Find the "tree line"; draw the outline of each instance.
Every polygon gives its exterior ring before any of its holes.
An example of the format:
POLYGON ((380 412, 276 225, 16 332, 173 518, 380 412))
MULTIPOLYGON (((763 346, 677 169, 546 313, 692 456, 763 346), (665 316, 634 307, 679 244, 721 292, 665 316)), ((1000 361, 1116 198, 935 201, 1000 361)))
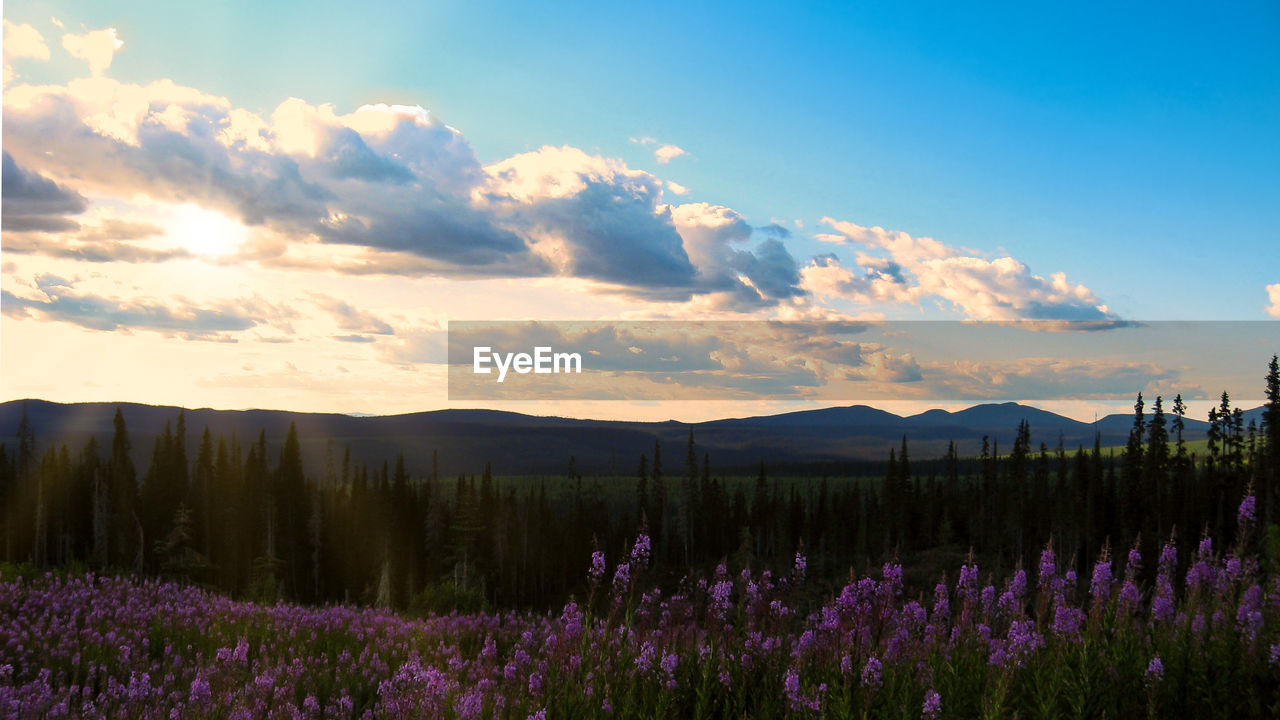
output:
POLYGON ((854 568, 941 548, 973 551, 991 568, 1030 567, 1043 544, 1052 540, 1061 558, 1089 561, 1106 547, 1126 547, 1137 538, 1149 554, 1170 535, 1231 537, 1239 499, 1255 492, 1262 523, 1276 522, 1280 439, 1280 373, 1274 356, 1267 370, 1262 424, 1246 423, 1225 392, 1210 413, 1207 443, 1195 453, 1184 439, 1185 404, 1179 395, 1167 409, 1161 396, 1149 408, 1139 394, 1127 445, 1117 452, 1093 446, 1031 445, 1031 427, 1023 420, 1008 452, 986 438, 978 457, 959 457, 953 442, 942 458, 913 461, 906 436, 889 454, 880 477, 772 478, 764 461, 753 479, 719 474, 692 434, 673 462, 659 441, 637 460, 632 494, 579 475, 571 458, 564 477, 533 482, 494 477, 487 465, 480 473, 441 478, 436 455, 427 472, 409 473, 402 455, 376 466, 352 462, 350 451, 330 451, 324 468, 304 469, 297 431, 292 425, 280 449, 268 448, 265 432, 252 439, 214 435, 206 428, 192 449, 182 411, 157 439, 145 473, 133 466, 129 429, 117 410, 109 445, 92 438, 75 453, 64 445, 40 451, 24 413, 14 442, 0 443, 0 560, 42 568, 73 566, 181 578, 244 598, 380 604, 403 608, 548 607, 583 589, 583 567, 597 548, 616 558, 641 529, 653 538, 654 571, 669 582, 729 558, 738 565, 787 567, 798 548, 805 548, 811 577, 837 582, 854 568))

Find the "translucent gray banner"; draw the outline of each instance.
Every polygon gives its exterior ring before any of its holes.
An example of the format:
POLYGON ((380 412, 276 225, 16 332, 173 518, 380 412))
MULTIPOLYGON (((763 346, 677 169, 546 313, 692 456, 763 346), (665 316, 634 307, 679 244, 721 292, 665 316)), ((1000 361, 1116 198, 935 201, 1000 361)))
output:
POLYGON ((1240 401, 1260 400, 1267 363, 1280 349, 1280 321, 1119 321, 1097 322, 1051 321, 997 322, 939 321, 822 322, 731 321, 687 322, 683 321, 451 321, 448 328, 449 400, 620 400, 631 401, 796 399, 853 402, 893 400, 975 401, 1131 399, 1137 392, 1206 400, 1231 387, 1240 401))

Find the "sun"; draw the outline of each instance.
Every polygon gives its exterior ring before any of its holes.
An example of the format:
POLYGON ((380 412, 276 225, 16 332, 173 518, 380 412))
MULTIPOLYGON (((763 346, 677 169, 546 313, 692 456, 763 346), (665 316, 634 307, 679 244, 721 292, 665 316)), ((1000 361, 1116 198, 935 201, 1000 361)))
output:
POLYGON ((235 251, 245 239, 248 231, 244 225, 218 212, 204 208, 194 204, 183 204, 173 208, 169 225, 169 236, 181 246, 194 255, 211 256, 220 256, 229 254, 235 251))

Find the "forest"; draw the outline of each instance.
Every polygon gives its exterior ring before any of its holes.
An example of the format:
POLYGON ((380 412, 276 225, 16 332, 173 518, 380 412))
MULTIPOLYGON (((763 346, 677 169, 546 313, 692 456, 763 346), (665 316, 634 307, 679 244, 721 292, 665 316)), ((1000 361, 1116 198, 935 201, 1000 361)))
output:
POLYGON ((456 477, 442 477, 435 467, 411 471, 400 455, 375 466, 353 463, 349 452, 333 451, 324 467, 304 467, 295 428, 276 452, 259 437, 215 436, 206 428, 190 448, 184 412, 158 437, 146 468, 134 467, 129 430, 118 410, 112 435, 77 448, 42 446, 24 420, 0 450, 0 561, 39 569, 57 567, 145 575, 183 581, 243 599, 376 605, 420 612, 498 608, 547 609, 587 590, 581 570, 597 550, 616 556, 642 533, 652 539, 652 578, 668 585, 727 561, 741 567, 786 569, 799 549, 805 552, 814 587, 835 588, 850 574, 895 559, 909 567, 908 580, 935 577, 935 564, 972 553, 1003 576, 1030 565, 1049 542, 1064 563, 1085 563, 1107 547, 1124 547, 1135 540, 1147 554, 1176 537, 1186 553, 1201 536, 1230 537, 1237 531, 1235 509, 1245 495, 1256 494, 1262 528, 1277 520, 1276 474, 1280 464, 1280 381, 1274 356, 1266 372, 1263 423, 1246 423, 1225 392, 1209 416, 1208 440, 1193 451, 1183 437, 1184 399, 1136 398, 1128 443, 1124 448, 1032 446, 1030 428, 1024 420, 1010 449, 986 442, 978 457, 959 457, 953 447, 941 458, 913 459, 906 435, 873 476, 792 477, 772 475, 766 458, 753 476, 721 473, 691 432, 684 446, 661 445, 635 459, 632 477, 582 477, 571 457, 558 477, 495 477, 487 466, 456 477))

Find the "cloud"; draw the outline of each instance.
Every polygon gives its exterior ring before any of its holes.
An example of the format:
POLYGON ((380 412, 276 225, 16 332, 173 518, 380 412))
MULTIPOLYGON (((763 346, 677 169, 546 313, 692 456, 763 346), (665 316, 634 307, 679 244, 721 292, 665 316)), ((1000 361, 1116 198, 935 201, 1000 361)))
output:
POLYGON ((378 348, 386 360, 393 364, 407 366, 422 364, 443 364, 448 362, 448 332, 439 326, 427 326, 407 329, 379 344, 378 348))
MULTIPOLYGON (((792 254, 790 231, 774 222, 755 227, 730 207, 674 200, 687 189, 622 162, 571 147, 544 147, 483 165, 465 137, 420 106, 369 104, 347 113, 291 97, 264 116, 233 105, 228 99, 163 80, 140 86, 98 74, 58 86, 17 86, 4 92, 5 146, 17 163, 56 178, 76 177, 77 189, 94 197, 200 205, 261 229, 236 255, 218 262, 252 262, 267 268, 328 271, 351 275, 437 276, 455 278, 556 277, 586 280, 589 291, 619 294, 678 312, 755 313, 767 310, 794 317, 816 317, 836 311, 814 305, 814 297, 868 303, 921 303, 926 297, 945 302, 976 319, 1104 319, 1111 317, 1091 291, 1058 275, 1042 278, 1012 258, 987 259, 933 240, 827 219, 833 231, 817 239, 860 248, 853 267, 831 255, 800 264, 792 254)), ((87 236, 50 247, 51 254, 95 260, 162 261, 179 256, 144 250, 121 237, 91 246, 87 236)), ((686 153, 648 137, 631 139, 668 160, 686 153)), ((117 45, 115 34, 97 30, 73 42, 117 45)))
POLYGON ((1280 283, 1265 286, 1269 299, 1269 307, 1267 307, 1267 312, 1271 317, 1280 318, 1280 283))
POLYGON ((123 42, 117 35, 116 28, 105 28, 99 30, 91 31, 81 35, 67 34, 62 37, 62 46, 71 56, 88 62, 90 73, 95 77, 100 76, 111 64, 115 52, 123 46, 123 42))
POLYGON ((858 302, 906 302, 918 304, 925 298, 935 298, 951 304, 970 318, 984 320, 1109 320, 1115 317, 1093 292, 1082 284, 1071 284, 1062 273, 1054 273, 1047 278, 1033 274, 1025 264, 1009 256, 989 260, 929 238, 823 218, 824 222, 837 232, 820 240, 862 247, 878 254, 859 251, 856 262, 863 272, 858 274, 842 266, 834 256, 817 257, 804 272, 809 288, 821 296, 843 296, 858 302))
POLYGON ((3 184, 0 188, 0 200, 2 204, 0 223, 4 230, 11 232, 40 231, 57 232, 77 229, 80 225, 66 216, 80 214, 88 208, 87 200, 78 193, 64 188, 53 181, 38 174, 22 169, 8 152, 4 151, 2 155, 3 184))
MULTIPOLYGON (((143 246, 129 241, 142 240, 164 234, 164 229, 149 223, 128 221, 117 218, 105 218, 97 226, 85 226, 59 218, 57 222, 32 222, 29 218, 11 222, 8 214, 14 211, 14 206, 5 195, 5 229, 12 231, 5 237, 4 250, 8 252, 96 263, 120 262, 131 263, 155 263, 192 258, 192 254, 185 248, 156 248, 143 246)), ((10 185, 5 184, 6 193, 11 190, 10 185)))
MULTIPOLYGON (((75 177, 85 193, 125 199, 142 194, 161 203, 194 203, 267 229, 275 241, 251 243, 237 258, 281 269, 330 269, 347 274, 436 275, 446 277, 565 277, 592 280, 598 290, 673 303, 711 295, 716 306, 750 311, 801 295, 797 265, 780 239, 764 231, 758 244, 703 252, 704 265, 691 260, 693 226, 685 216, 679 228, 663 195, 685 190, 623 163, 569 147, 546 147, 483 167, 463 135, 417 106, 367 105, 343 115, 331 107, 289 98, 266 117, 235 107, 226 99, 163 80, 140 86, 98 75, 71 81, 65 86, 21 86, 5 91, 6 147, 16 160, 58 177, 75 177), (318 243, 344 247, 328 265, 300 249, 318 243)), ((125 246, 88 247, 63 244, 52 251, 67 257, 169 260, 169 256, 125 246)))
POLYGON ((104 219, 98 226, 90 228, 84 228, 78 237, 85 241, 104 241, 139 240, 164 234, 164 229, 152 223, 129 221, 114 217, 104 219))
MULTIPOLYGON (((338 321, 338 325, 341 330, 360 335, 367 334, 392 335, 396 332, 390 325, 371 314, 357 309, 345 301, 318 293, 312 293, 311 298, 314 303, 334 316, 338 321)), ((359 339, 354 341, 367 342, 372 340, 359 339)))
POLYGON ((654 156, 656 161, 661 164, 667 164, 672 160, 687 154, 687 151, 673 144, 664 144, 654 150, 654 156))
POLYGON ((39 31, 29 24, 16 24, 4 18, 3 23, 3 83, 7 85, 18 76, 11 66, 12 61, 22 59, 45 61, 50 60, 50 51, 39 31))
POLYGON ((256 296, 218 304, 211 307, 199 307, 179 297, 172 304, 149 300, 129 300, 110 298, 76 290, 74 282, 46 273, 36 278, 36 297, 19 297, 6 290, 1 291, 3 314, 15 318, 37 317, 42 320, 66 322, 97 331, 119 332, 150 331, 190 340, 235 341, 234 333, 265 325, 291 329, 288 321, 297 314, 285 307, 274 305, 256 296))
POLYGON ((682 240, 661 203, 661 180, 645 172, 630 170, 622 162, 589 155, 580 149, 547 147, 512 157, 485 168, 490 178, 479 198, 510 227, 517 228, 529 239, 532 250, 557 274, 649 289, 670 289, 687 294, 697 274, 684 249, 682 240))
POLYGON ((485 168, 490 177, 480 197, 530 240, 531 248, 556 274, 590 279, 614 285, 618 290, 652 300, 683 301, 695 295, 721 294, 723 303, 737 307, 764 307, 800 293, 795 261, 778 239, 766 239, 753 248, 740 247, 752 239, 753 228, 733 209, 701 203, 670 205, 663 202, 663 181, 649 173, 631 169, 619 160, 602 158, 571 147, 546 147, 510 158, 485 168))
POLYGON ((922 385, 931 400, 989 400, 1004 399, 1037 400, 1088 399, 1130 399, 1135 392, 1159 384, 1167 384, 1181 379, 1181 371, 1145 361, 1083 358, 1024 357, 1014 360, 997 361, 953 360, 923 363, 922 369, 926 380, 922 385))
POLYGON ((108 240, 95 240, 91 242, 81 242, 45 237, 36 238, 22 235, 12 235, 5 238, 4 251, 95 263, 123 262, 128 263, 156 263, 193 257, 190 252, 182 248, 157 249, 144 247, 131 243, 108 240))

